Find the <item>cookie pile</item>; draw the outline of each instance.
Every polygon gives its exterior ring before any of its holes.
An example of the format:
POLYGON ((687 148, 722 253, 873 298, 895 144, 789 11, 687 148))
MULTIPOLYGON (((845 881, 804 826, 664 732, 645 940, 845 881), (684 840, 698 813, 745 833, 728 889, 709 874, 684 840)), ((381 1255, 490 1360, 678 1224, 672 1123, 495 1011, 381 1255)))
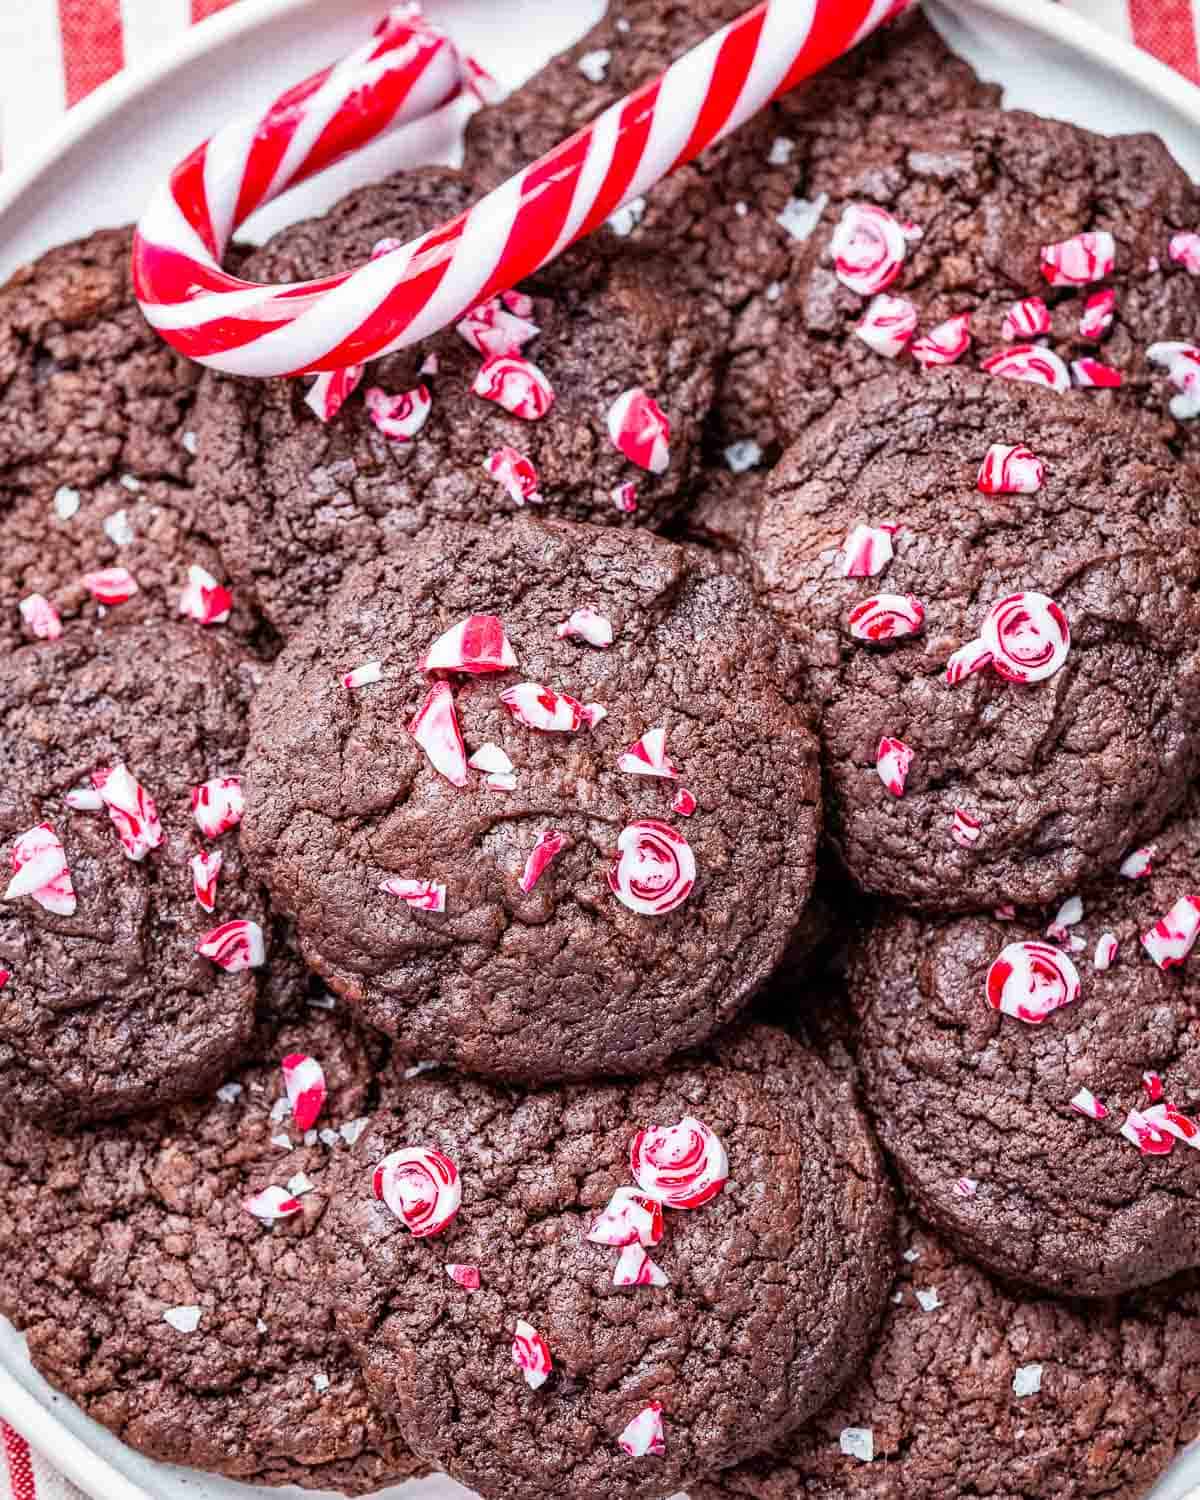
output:
MULTIPOLYGON (((44 1377, 143 1454, 246 1481, 363 1494, 439 1469, 491 1500, 529 1493, 578 1500, 1138 1496, 1199 1429, 1200 1010, 1189 954, 1200 932, 1200 557, 1196 444, 1200 201, 1156 139, 1104 138, 1012 111, 912 15, 746 126, 560 260, 427 343, 372 364, 359 386, 203 376, 145 327, 130 295, 127 230, 56 249, 0 290, 0 619, 10 657, 0 688, 0 833, 11 869, 0 905, 0 1303, 44 1377)), ((468 126, 464 169, 422 168, 364 190, 239 257, 247 275, 274 282, 332 274, 446 219, 742 10, 742 0, 624 0, 579 45, 468 126)))

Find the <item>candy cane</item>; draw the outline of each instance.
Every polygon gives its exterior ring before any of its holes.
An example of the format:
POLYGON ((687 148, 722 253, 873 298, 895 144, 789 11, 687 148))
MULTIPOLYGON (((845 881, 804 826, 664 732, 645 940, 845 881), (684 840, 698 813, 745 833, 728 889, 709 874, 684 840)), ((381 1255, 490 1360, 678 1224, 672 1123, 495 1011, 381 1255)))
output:
POLYGON ((261 122, 228 128, 184 160, 154 197, 134 235, 134 289, 148 322, 176 349, 203 364, 235 374, 262 377, 338 370, 417 343, 523 279, 604 223, 616 210, 747 121, 768 103, 842 55, 912 0, 763 0, 743 17, 710 37, 672 67, 449 223, 343 274, 291 285, 258 285, 223 272, 219 261, 230 236, 251 210, 387 129, 454 97, 466 68, 444 36, 405 11, 391 14, 373 45, 281 98, 261 122))

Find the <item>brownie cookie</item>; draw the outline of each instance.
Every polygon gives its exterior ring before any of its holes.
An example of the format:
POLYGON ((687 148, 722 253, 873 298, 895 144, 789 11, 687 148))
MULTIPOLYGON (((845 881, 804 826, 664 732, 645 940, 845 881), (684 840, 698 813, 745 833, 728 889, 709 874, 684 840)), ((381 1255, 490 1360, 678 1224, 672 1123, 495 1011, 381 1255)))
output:
MULTIPOLYGON (((640 1083, 572 1086, 521 1094, 469 1079, 420 1078, 371 1121, 353 1158, 341 1160, 320 1240, 340 1324, 362 1359, 370 1391, 381 1409, 394 1409, 412 1447, 490 1500, 528 1492, 585 1500, 634 1500, 671 1495, 690 1481, 767 1447, 827 1401, 866 1352, 892 1272, 891 1199, 874 1144, 849 1092, 812 1054, 778 1030, 753 1027, 640 1083), (389 1153, 411 1145, 447 1156, 457 1169, 462 1206, 443 1232, 412 1235, 386 1202, 408 1212, 416 1180, 389 1178, 389 1153), (670 1208, 623 1252, 616 1245, 635 1234, 609 1200, 637 1174, 641 1188, 666 1197, 669 1189, 657 1175, 686 1142, 697 1154, 676 1192, 701 1200, 687 1211, 670 1208), (526 1379, 513 1351, 515 1330, 541 1355, 526 1379), (479 1289, 469 1291, 446 1274, 451 1265, 478 1272, 479 1289), (373 1198, 371 1170, 382 1164, 382 1203, 373 1198), (662 1440, 646 1451, 661 1422, 662 1440)), ((444 1217, 453 1204, 444 1194, 434 1213, 444 1217)))
MULTIPOLYGON (((1135 414, 1096 411, 1083 394, 1056 397, 977 374, 951 371, 918 382, 897 378, 874 382, 808 431, 769 478, 753 548, 760 592, 806 653, 810 690, 821 714, 830 836, 852 877, 863 887, 928 911, 982 910, 1008 903, 1046 905, 1110 866, 1171 812, 1197 769, 1200 674, 1196 508, 1189 477, 1135 414), (1046 471, 1035 493, 979 493, 980 464, 995 443, 1027 446, 1046 471), (897 523, 897 533, 878 532, 874 575, 846 577, 845 547, 852 532, 897 523), (1045 648, 1043 665, 1026 660, 1032 648, 1045 648)), ((1006 470, 1006 483, 1031 482, 1035 463, 1015 457, 1006 470)))
POLYGON ((1200 1294, 1194 1274, 1153 1292, 1088 1305, 1050 1299, 1007 1289, 915 1225, 905 1236, 904 1266, 868 1363, 832 1404, 771 1457, 752 1460, 690 1490, 691 1500, 935 1500, 978 1495, 994 1500, 1080 1500, 1103 1494, 1111 1500, 1138 1500, 1200 1428, 1200 1392, 1195 1371, 1200 1342, 1200 1294))
POLYGON ((18 882, 35 847, 47 846, 47 882, 59 867, 55 890, 18 891, 0 904, 0 1075, 16 1111, 59 1125, 122 1114, 210 1088, 243 1055, 253 1027, 257 983, 251 970, 226 972, 195 950, 202 936, 229 920, 263 923, 262 894, 243 864, 236 837, 203 838, 191 812, 192 787, 238 772, 245 744, 248 690, 255 675, 213 634, 185 624, 79 626, 55 640, 13 651, 0 678, 0 842, 18 882), (201 851, 222 856, 212 912, 196 901, 191 861, 201 851), (111 816, 93 786, 92 774, 124 765, 137 784, 103 789, 120 805, 111 816), (158 806, 137 809, 137 785, 158 806))
MULTIPOLYGON (((176 615, 191 565, 201 567, 219 582, 225 577, 216 552, 207 540, 189 479, 194 438, 189 416, 200 369, 176 354, 145 324, 133 296, 129 272, 130 230, 103 231, 52 251, 13 277, 0 291, 0 400, 6 417, 0 427, 0 514, 6 543, 0 558, 0 649, 12 650, 32 635, 18 608, 31 594, 44 597, 63 619, 104 613, 82 580, 86 574, 123 566, 135 577, 139 591, 120 607, 123 621, 176 615)), ((243 601, 235 597, 230 629, 248 637, 257 625, 243 601)))
POLYGON ((355 572, 324 614, 291 639, 253 705, 243 846, 282 911, 295 920, 307 961, 372 1024, 397 1037, 408 1054, 503 1078, 528 1081, 645 1071, 729 1021, 778 964, 809 899, 820 815, 816 745, 797 695, 796 657, 743 582, 721 574, 704 555, 650 536, 519 517, 502 527, 430 525, 413 544, 355 572), (469 617, 504 632, 487 664, 462 639, 440 642, 432 681, 419 667, 433 643, 469 617), (347 690, 343 674, 377 661, 382 680, 347 690), (609 648, 571 632, 596 627, 614 637, 609 648))
POLYGON ((259 1033, 257 1061, 208 1098, 120 1126, 93 1126, 72 1137, 53 1136, 11 1110, 0 1127, 0 1248, 5 1264, 0 1307, 26 1334, 35 1368, 93 1417, 148 1456, 260 1484, 291 1484, 361 1495, 422 1470, 391 1421, 373 1408, 356 1363, 336 1330, 315 1252, 314 1231, 325 1210, 331 1169, 375 1101, 369 1055, 348 1020, 315 1011, 259 1033), (279 1061, 292 1053, 310 1056, 321 1065, 328 1095, 309 1135, 298 1128, 288 1107, 279 1061), (272 1224, 249 1213, 245 1200, 273 1185, 293 1193, 299 1208, 272 1224))
MULTIPOLYGON (((539 334, 521 350, 549 379, 555 402, 539 420, 524 420, 472 391, 483 356, 452 327, 429 343, 367 366, 360 388, 327 425, 306 404, 304 383, 208 377, 197 408, 198 482, 219 518, 223 553, 237 583, 253 591, 269 618, 285 635, 320 608, 353 564, 375 558, 438 518, 506 521, 521 503, 487 465, 503 449, 533 465, 527 486, 550 513, 598 522, 661 525, 687 503, 703 424, 712 400, 720 325, 715 308, 678 290, 676 271, 666 260, 602 249, 589 241, 523 284, 539 334), (670 423, 669 465, 657 476, 631 463, 610 439, 606 420, 614 401, 632 388, 642 388, 659 403, 670 423), (411 442, 388 438, 371 417, 371 390, 398 395, 423 386, 433 400, 428 418, 411 442), (615 495, 626 483, 636 487, 636 510, 619 509, 615 495), (437 374, 422 372, 431 351, 437 355, 437 374)), ((285 230, 247 263, 245 275, 274 282, 323 275, 366 261, 382 236, 406 239, 464 210, 478 194, 477 183, 447 169, 426 169, 353 193, 322 218, 285 230)))
MULTIPOLYGON (((1198 192, 1156 136, 1105 137, 1019 111, 975 110, 944 114, 932 123, 919 114, 882 118, 853 141, 818 141, 809 157, 806 196, 825 205, 820 227, 809 244, 806 260, 773 307, 762 300, 744 313, 736 344, 759 349, 762 357, 732 378, 747 380, 749 402, 770 391, 781 435, 789 440, 856 386, 887 369, 887 362, 854 333, 870 300, 839 280, 831 241, 848 204, 874 205, 921 232, 907 243, 902 269, 887 291, 916 305, 921 334, 960 314, 969 314, 972 344, 961 360, 968 367, 1007 349, 1042 342, 1063 362, 1057 378, 1066 383, 1071 363, 1087 357, 1118 371, 1125 384, 1118 390, 1089 390, 1088 399, 1098 405, 1143 406, 1179 452, 1196 450, 1196 423, 1177 423, 1169 413, 1171 388, 1164 370, 1148 360, 1146 350, 1157 342, 1192 338, 1200 315, 1200 281, 1170 254, 1174 234, 1195 229, 1200 219, 1198 192), (1089 231, 1107 232, 1115 241, 1115 268, 1085 285, 1053 286, 1042 272, 1042 249, 1089 231), (1103 286, 1115 290, 1115 309, 1108 328, 1080 331, 1087 300, 1103 286), (1014 303, 1034 296, 1046 304, 1039 320, 1003 327, 1014 303)), ((907 353, 901 365, 918 369, 907 353)))
MULTIPOLYGON (((997 1270, 1055 1291, 1097 1296, 1152 1283, 1200 1262, 1200 1230, 1188 1206, 1200 1189, 1200 1157, 1187 1146, 1188 1124, 1164 1129, 1163 1110, 1188 1118, 1200 1111, 1200 995, 1194 958, 1164 972, 1151 960, 1140 939, 1162 920, 1172 929, 1195 919, 1183 899, 1195 888, 1194 854, 1200 834, 1200 797, 1193 791, 1184 810, 1156 838, 1152 874, 1136 880, 1118 876, 1082 894, 1082 917, 1069 907, 1051 928, 1063 951, 1047 935, 1046 920, 973 917, 935 925, 904 915, 886 917, 855 944, 850 989, 860 1016, 860 1055, 867 1101, 884 1144, 924 1216, 969 1253, 997 1270), (976 1185, 963 1194, 960 1179, 976 1185)), ((1188 945, 1167 945, 1168 960, 1178 963, 1188 945)))

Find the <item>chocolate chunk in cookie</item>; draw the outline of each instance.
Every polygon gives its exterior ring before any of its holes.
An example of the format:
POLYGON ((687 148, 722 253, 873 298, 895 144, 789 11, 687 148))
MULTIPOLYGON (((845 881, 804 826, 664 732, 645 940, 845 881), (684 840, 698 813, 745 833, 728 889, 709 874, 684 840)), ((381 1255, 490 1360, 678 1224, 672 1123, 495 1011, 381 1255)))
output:
POLYGON ((828 1401, 866 1351, 892 1271, 891 1200, 874 1144, 847 1088, 801 1045, 771 1028, 750 1028, 639 1083, 570 1086, 521 1094, 476 1081, 429 1075, 398 1091, 393 1106, 373 1117, 353 1158, 341 1161, 320 1235, 330 1289, 378 1406, 393 1411, 414 1447, 490 1500, 522 1492, 590 1500, 659 1498, 771 1444, 828 1401), (417 1146, 409 1168, 392 1153, 417 1146), (440 1193, 424 1172, 442 1170, 440 1193), (446 1160, 458 1173, 449 1191, 446 1160))
POLYGON ((1108 868, 1169 815, 1197 770, 1200 671, 1195 502, 1187 473, 1137 417, 1092 409, 1085 395, 1055 397, 978 374, 948 372, 917 382, 894 378, 873 383, 809 430, 770 477, 752 550, 761 593, 802 647, 822 725, 830 835, 850 873, 862 887, 930 911, 983 910, 1006 904, 1047 905, 1108 868), (979 489, 982 463, 994 444, 1029 449, 992 464, 979 489))
POLYGON ((323 615, 292 639, 254 703, 243 845, 281 910, 295 919, 307 960, 374 1025, 397 1037, 411 1055, 517 1081, 643 1072, 728 1022, 775 968, 805 910, 814 870, 820 792, 815 743, 796 689, 795 655, 743 582, 721 574, 703 554, 652 537, 521 517, 501 527, 431 525, 409 546, 354 573, 323 615), (346 687, 344 676, 366 665, 366 685, 346 687))

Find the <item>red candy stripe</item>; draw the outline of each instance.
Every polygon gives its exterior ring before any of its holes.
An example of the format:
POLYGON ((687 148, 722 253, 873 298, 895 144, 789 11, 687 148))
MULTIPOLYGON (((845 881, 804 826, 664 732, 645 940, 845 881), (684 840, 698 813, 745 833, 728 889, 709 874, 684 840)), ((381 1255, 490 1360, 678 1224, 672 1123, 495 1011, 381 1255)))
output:
POLYGON ((214 928, 199 939, 195 948, 198 954, 211 960, 227 973, 236 973, 263 966, 266 960, 264 935, 261 927, 255 922, 245 919, 236 919, 214 928))
POLYGON ((1041 297, 1033 296, 1013 304, 1005 316, 1001 328, 1002 335, 1007 341, 1017 338, 1028 339, 1051 332, 1051 319, 1048 307, 1041 297))
POLYGON ((424 654, 418 665, 420 671, 428 673, 441 670, 476 675, 502 672, 517 667, 517 659, 501 620, 493 615, 471 615, 443 633, 424 654))
POLYGON ((221 624, 229 619, 232 608, 232 596, 229 590, 223 586, 205 569, 196 564, 188 567, 188 582, 181 594, 178 607, 180 613, 205 625, 221 624))
POLYGON ((585 706, 568 695, 555 692, 537 683, 527 682, 518 684, 501 693, 500 700, 516 721, 526 727, 543 732, 575 733, 585 721, 585 706))
POLYGON ((327 1089, 324 1071, 315 1057, 294 1053, 283 1057, 281 1065, 286 1093, 296 1127, 303 1132, 314 1126, 325 1104, 327 1089))
POLYGON ((526 893, 531 892, 536 886, 547 867, 566 846, 567 842, 566 835, 555 830, 544 830, 539 834, 534 847, 527 858, 519 883, 521 890, 526 893))
POLYGON ((1033 345, 1022 345, 994 353, 982 361, 982 370, 1004 379, 1040 385, 1059 392, 1065 392, 1071 388, 1070 373, 1061 358, 1051 350, 1033 345))
POLYGON ((996 443, 989 447, 978 476, 977 487, 983 494, 1033 494, 1041 488, 1045 477, 1045 467, 1042 461, 1024 444, 1011 445, 996 443))
POLYGON ((452 691, 446 683, 440 682, 433 685, 409 727, 409 732, 425 754, 433 768, 455 787, 465 787, 469 781, 465 748, 459 726, 452 691))
POLYGON ((619 396, 608 412, 607 425, 610 438, 615 447, 631 462, 653 474, 661 474, 669 467, 670 457, 669 443, 671 430, 669 420, 655 401, 642 388, 633 388, 619 396))
POLYGON ((548 1345, 541 1335, 526 1320, 517 1320, 512 1350, 513 1361, 521 1372, 530 1388, 535 1390, 543 1386, 552 1372, 553 1366, 548 1345))
POLYGON ((902 638, 916 634, 923 628, 925 609, 921 601, 912 595, 880 594, 862 601, 849 613, 848 622, 851 633, 857 639, 872 642, 878 642, 902 638))
POLYGON ((85 574, 82 581, 85 587, 99 604, 110 607, 122 604, 139 591, 138 582, 125 567, 114 567, 85 574))

